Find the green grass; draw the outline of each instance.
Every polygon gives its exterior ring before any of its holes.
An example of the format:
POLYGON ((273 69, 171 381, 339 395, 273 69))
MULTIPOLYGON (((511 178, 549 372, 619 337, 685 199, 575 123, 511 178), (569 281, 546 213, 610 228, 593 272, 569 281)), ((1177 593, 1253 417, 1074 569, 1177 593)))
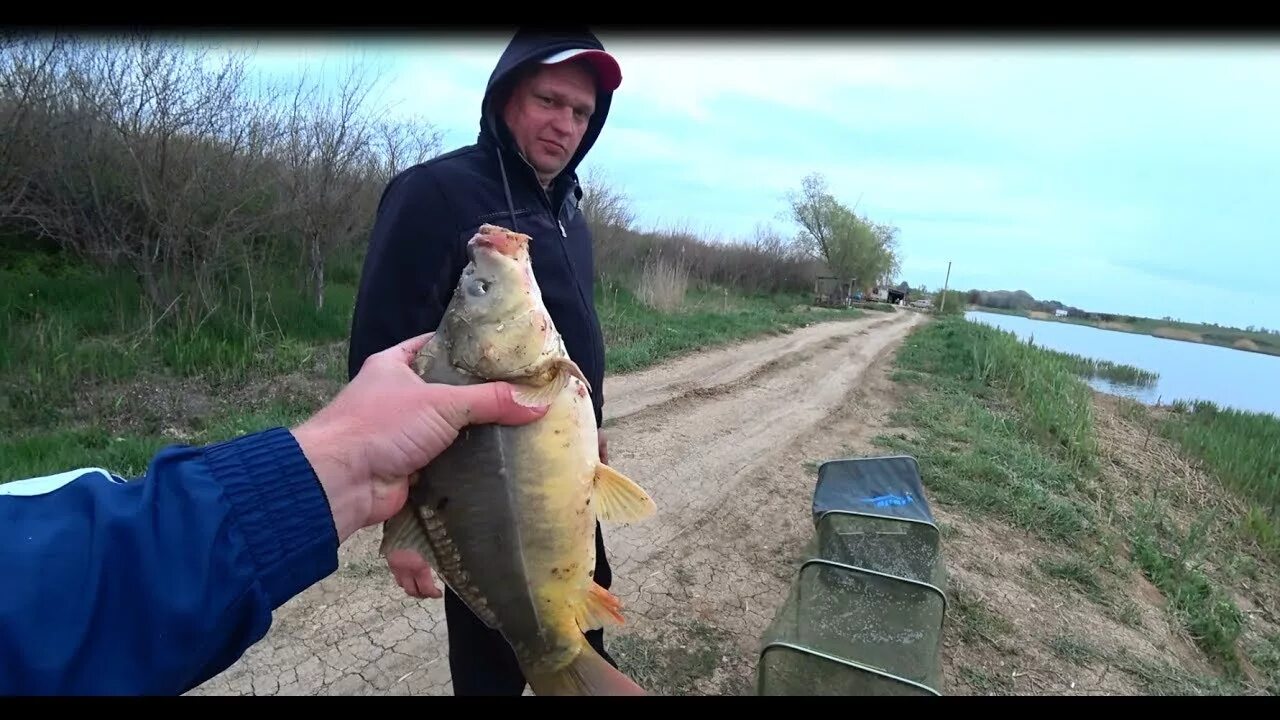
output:
POLYGON ((690 291, 680 309, 670 313, 660 312, 641 303, 626 284, 607 281, 597 284, 596 303, 606 341, 606 365, 609 372, 625 372, 637 370, 688 352, 772 332, 786 331, 824 320, 856 318, 865 313, 857 309, 830 309, 809 306, 807 296, 797 295, 746 296, 715 290, 690 291))
MULTIPOLYGON (((255 268, 252 298, 245 278, 228 278, 214 313, 193 319, 149 311, 134 278, 127 271, 98 269, 71 262, 58 253, 0 250, 0 476, 0 482, 82 465, 99 465, 127 475, 139 475, 155 452, 170 443, 208 443, 277 424, 292 425, 317 409, 346 380, 345 353, 359 267, 357 260, 330 269, 324 306, 318 312, 294 283, 288 269, 255 268)), ((858 316, 861 312, 807 308, 804 296, 745 296, 716 289, 691 291, 679 311, 660 313, 641 304, 617 283, 603 282, 596 293, 606 343, 608 372, 636 370, 688 351, 833 318, 858 316)))
POLYGON ((243 382, 251 378, 286 372, 307 365, 315 345, 344 340, 354 299, 354 286, 334 282, 327 289, 325 307, 317 312, 280 271, 273 275, 268 268, 253 280, 257 291, 252 299, 242 290, 228 291, 215 312, 193 321, 151 311, 145 304, 136 281, 124 270, 101 271, 65 261, 58 255, 26 254, 7 258, 0 270, 0 382, 4 398, 0 405, 0 425, 8 434, 18 429, 49 429, 66 420, 64 411, 89 388, 147 374, 199 379, 214 385, 243 382))
MULTIPOLYGON (((1236 693, 1250 687, 1241 671, 1244 656, 1273 688, 1280 678, 1273 631, 1251 625, 1232 592, 1267 597, 1276 580, 1276 569, 1231 535, 1219 514, 1164 498, 1180 494, 1164 486, 1171 478, 1128 478, 1153 485, 1139 497, 1117 497, 1106 481, 1093 413, 1093 394, 1083 379, 1098 370, 1087 358, 1073 357, 1019 342, 1013 334, 948 315, 914 330, 897 355, 895 379, 911 388, 895 419, 912 432, 882 435, 875 442, 891 451, 916 456, 932 501, 1003 520, 1056 548, 1053 555, 1032 558, 1034 566, 1058 593, 1074 593, 1123 625, 1141 628, 1131 573, 1140 572, 1165 596, 1169 612, 1224 676, 1209 683, 1236 693)), ((1226 412, 1201 404, 1195 411, 1177 415, 1163 427, 1166 435, 1179 441, 1227 486, 1254 500, 1254 512, 1274 507, 1279 440, 1274 423, 1261 416, 1226 412)), ((1182 674, 1133 661, 1124 665, 1140 684, 1161 691, 1189 682, 1182 674)), ((1057 655, 1080 661, 1090 654, 1064 640, 1053 648, 1057 655)), ((1124 417, 1141 422, 1154 422, 1145 408, 1132 404, 1124 417)), ((1119 372, 1140 376, 1136 368, 1118 368, 1119 372)))
POLYGON ((125 477, 135 477, 143 474, 155 453, 166 446, 177 443, 197 445, 215 442, 274 426, 290 426, 304 419, 319 405, 315 402, 284 402, 273 400, 243 413, 226 411, 180 439, 158 433, 115 432, 107 425, 101 424, 6 436, 0 440, 0 482, 39 475, 68 468, 91 466, 102 467, 125 477))
POLYGON ((898 414, 898 421, 918 431, 916 439, 888 435, 877 440, 891 450, 915 455, 937 500, 993 514, 1050 542, 1076 547, 1095 534, 1098 521, 1081 479, 1095 467, 1094 442, 1090 430, 1090 395, 1063 360, 1017 342, 1013 336, 951 315, 930 323, 908 337, 898 355, 899 377, 924 391, 911 393, 898 414))
POLYGON ((1083 377, 1106 379, 1116 383, 1134 386, 1150 386, 1155 384, 1160 376, 1156 372, 1110 361, 1097 359, 1046 349, 1046 352, 1071 365, 1075 373, 1083 377))
POLYGON ((1208 524, 1203 517, 1183 536, 1155 502, 1139 502, 1140 513, 1131 530, 1130 536, 1135 560, 1144 573, 1170 602, 1172 608, 1198 645, 1234 675, 1240 672, 1235 651, 1243 629, 1244 616, 1223 588, 1206 574, 1203 567, 1209 554, 1208 524))
POLYGON ((956 397, 998 396, 1012 401, 1019 417, 1015 427, 976 404, 967 413, 973 421, 1007 429, 1015 440, 1033 442, 1037 449, 1072 472, 1092 470, 1096 459, 1096 441, 1092 432, 1092 393, 1080 379, 1081 365, 1064 354, 1048 352, 1017 340, 1015 334, 964 320, 959 316, 946 316, 910 337, 899 356, 899 366, 906 370, 925 373, 935 379, 939 389, 956 397))
POLYGON ((1176 404, 1177 411, 1161 427, 1162 434, 1176 441, 1191 456, 1204 462, 1212 472, 1249 504, 1250 510, 1244 521, 1261 546, 1280 555, 1280 419, 1273 415, 1223 408, 1209 401, 1176 404))

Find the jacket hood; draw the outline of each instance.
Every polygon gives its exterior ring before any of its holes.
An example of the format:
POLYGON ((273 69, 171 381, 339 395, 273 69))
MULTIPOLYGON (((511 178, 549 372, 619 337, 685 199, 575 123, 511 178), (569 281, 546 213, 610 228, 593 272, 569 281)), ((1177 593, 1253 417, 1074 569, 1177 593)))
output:
MULTIPOLYGON (((514 71, 527 63, 538 61, 554 53, 572 49, 604 50, 603 44, 587 29, 556 30, 520 29, 515 34, 498 60, 488 82, 482 102, 479 140, 483 143, 488 141, 518 157, 518 150, 501 117, 502 108, 496 102, 505 98, 510 87, 514 71)), ((562 172, 562 176, 573 176, 577 168, 600 136, 611 106, 613 92, 601 89, 597 93, 596 107, 578 149, 562 172)))

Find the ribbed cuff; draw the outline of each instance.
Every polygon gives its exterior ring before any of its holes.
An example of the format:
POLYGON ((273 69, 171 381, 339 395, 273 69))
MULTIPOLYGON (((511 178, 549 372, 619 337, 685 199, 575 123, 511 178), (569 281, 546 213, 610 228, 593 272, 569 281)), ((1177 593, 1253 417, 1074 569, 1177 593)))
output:
POLYGON ((274 609, 337 569, 337 534, 327 497, 317 477, 292 434, 286 428, 274 428, 206 447, 205 458, 216 480, 223 485, 258 570, 259 577, 274 609))

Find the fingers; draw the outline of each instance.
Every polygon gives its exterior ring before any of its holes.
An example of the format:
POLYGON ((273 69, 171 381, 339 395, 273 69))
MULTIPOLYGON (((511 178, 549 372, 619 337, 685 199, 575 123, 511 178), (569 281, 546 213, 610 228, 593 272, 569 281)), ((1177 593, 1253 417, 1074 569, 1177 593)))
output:
POLYGON ((434 334, 434 330, 403 341, 387 351, 393 355, 396 360, 407 363, 411 361, 414 357, 431 338, 434 334))
POLYGON ((431 598, 438 599, 442 597, 442 593, 435 584, 432 571, 429 565, 416 570, 394 570, 393 574, 397 583, 408 595, 418 598, 431 598))
POLYGON ((411 596, 419 597, 417 590, 415 579, 415 573, 409 570, 392 566, 392 573, 397 585, 401 587, 405 592, 411 596))
POLYGON ((388 554, 386 560, 398 585, 410 596, 420 598, 442 598, 442 592, 435 583, 431 568, 424 558, 414 551, 405 549, 397 549, 388 554))
POLYGON ((396 582, 408 595, 417 597, 416 585, 414 583, 412 574, 401 570, 393 570, 393 576, 396 582))
POLYGON ((546 413, 547 407, 532 408, 519 404, 513 397, 513 386, 504 382, 491 382, 476 385, 441 387, 441 392, 445 393, 452 411, 447 419, 459 430, 466 425, 479 424, 495 424, 514 425, 525 424, 541 418, 546 413))
POLYGON ((416 590, 416 596, 438 599, 442 597, 442 593, 435 584, 432 571, 429 566, 416 573, 413 577, 414 586, 416 590))
POLYGON ((397 582, 407 595, 421 599, 427 598, 438 599, 442 597, 442 593, 437 588, 432 580, 431 571, 427 570, 421 575, 414 575, 396 576, 397 582))

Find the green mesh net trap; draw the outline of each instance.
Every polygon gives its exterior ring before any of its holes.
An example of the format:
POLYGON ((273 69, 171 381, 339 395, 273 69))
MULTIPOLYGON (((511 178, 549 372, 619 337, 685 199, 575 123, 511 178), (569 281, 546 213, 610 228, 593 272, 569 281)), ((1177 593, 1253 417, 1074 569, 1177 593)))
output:
POLYGON ((765 633, 757 670, 757 692, 761 695, 941 695, 941 645, 946 610, 945 577, 939 533, 923 491, 918 465, 911 456, 886 456, 828 461, 820 467, 813 498, 814 533, 807 556, 794 578, 788 594, 765 633))

